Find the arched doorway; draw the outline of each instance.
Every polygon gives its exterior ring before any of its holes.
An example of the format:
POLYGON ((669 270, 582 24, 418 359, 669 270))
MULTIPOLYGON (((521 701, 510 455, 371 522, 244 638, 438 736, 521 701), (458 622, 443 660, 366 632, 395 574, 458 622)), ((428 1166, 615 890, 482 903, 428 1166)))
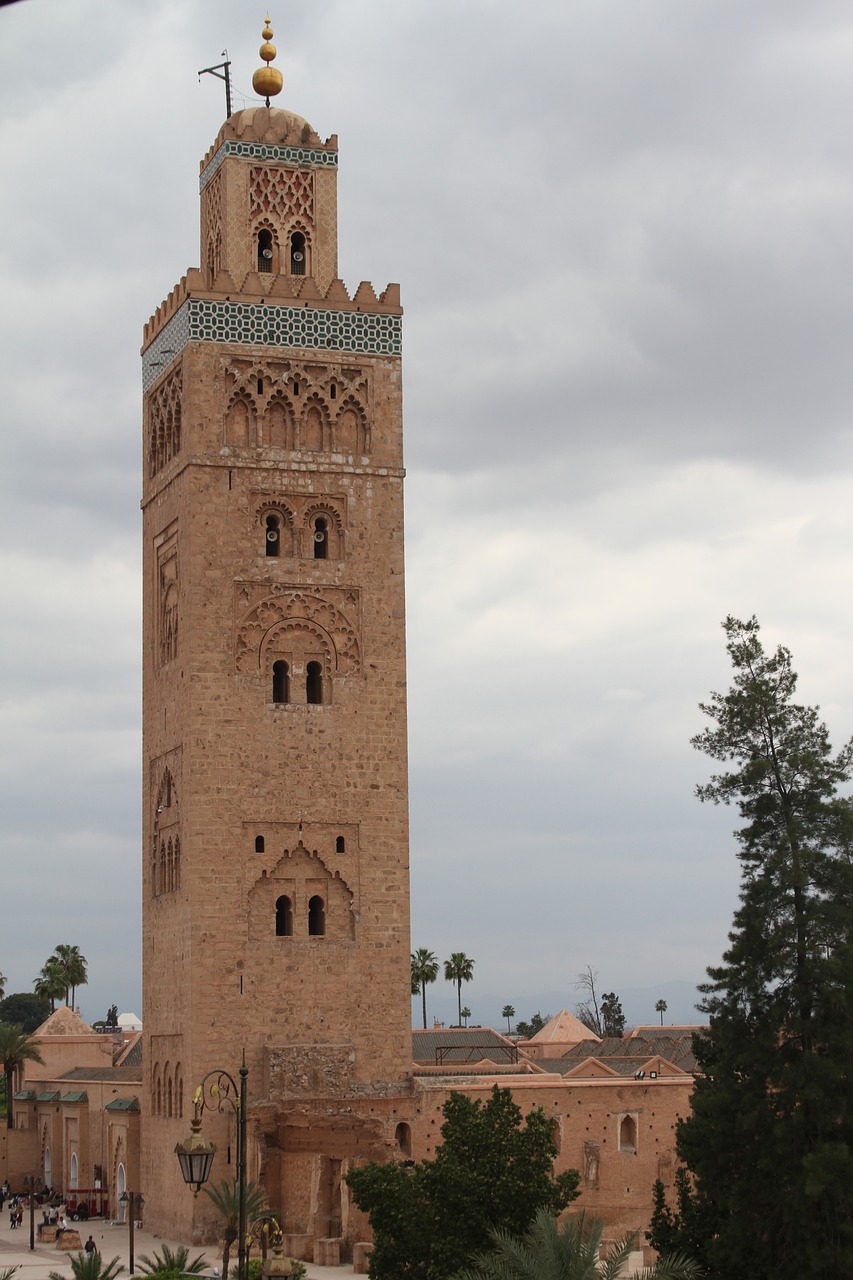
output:
POLYGON ((70 1163, 69 1191, 74 1192, 78 1189, 78 1176, 79 1170, 78 1157, 76 1152, 72 1152, 70 1163))
POLYGON ((127 1203, 122 1201, 121 1197, 127 1191, 127 1182, 125 1164, 119 1163, 117 1167, 116 1178, 116 1212, 119 1223, 123 1223, 126 1221, 127 1203))

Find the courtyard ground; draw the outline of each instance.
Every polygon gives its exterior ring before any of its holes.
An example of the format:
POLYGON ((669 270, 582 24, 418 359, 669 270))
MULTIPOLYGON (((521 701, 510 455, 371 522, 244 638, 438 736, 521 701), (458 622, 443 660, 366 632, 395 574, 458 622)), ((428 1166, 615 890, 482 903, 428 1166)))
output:
MULTIPOLYGON (((46 1280, 52 1270, 71 1277, 70 1254, 54 1248, 51 1244, 41 1244, 36 1240, 33 1252, 29 1247, 29 1220, 26 1214, 22 1228, 10 1229, 8 1211, 4 1210, 0 1218, 0 1272, 9 1267, 19 1267, 14 1280, 46 1280)), ((129 1227, 125 1224, 114 1225, 101 1219, 92 1219, 89 1223, 71 1224, 78 1227, 82 1242, 91 1234, 102 1256, 108 1261, 117 1255, 124 1268, 126 1278, 129 1255, 129 1227)), ((175 1248, 180 1242, 161 1238, 141 1228, 134 1228, 134 1256, 137 1261, 143 1255, 152 1255, 167 1244, 175 1248)), ((352 1278, 354 1273, 350 1264, 339 1267, 322 1267, 308 1263, 307 1276, 312 1280, 338 1280, 342 1277, 352 1278)), ((222 1267, 215 1246, 207 1248, 193 1246, 191 1256, 203 1253, 208 1260, 207 1275, 212 1277, 214 1267, 222 1267)), ((236 1262, 236 1254, 232 1254, 232 1262, 236 1262)))

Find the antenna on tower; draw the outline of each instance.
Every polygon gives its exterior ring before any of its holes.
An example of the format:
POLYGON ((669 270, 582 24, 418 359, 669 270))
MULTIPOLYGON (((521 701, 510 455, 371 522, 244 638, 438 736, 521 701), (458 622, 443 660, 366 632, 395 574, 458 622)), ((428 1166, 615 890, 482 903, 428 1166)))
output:
POLYGON ((222 51, 222 55, 225 60, 223 63, 203 69, 198 72, 199 81, 202 74, 211 74, 224 81, 226 90, 226 118, 229 118, 232 113, 231 92, 230 69, 231 63, 228 59, 227 49, 222 51))

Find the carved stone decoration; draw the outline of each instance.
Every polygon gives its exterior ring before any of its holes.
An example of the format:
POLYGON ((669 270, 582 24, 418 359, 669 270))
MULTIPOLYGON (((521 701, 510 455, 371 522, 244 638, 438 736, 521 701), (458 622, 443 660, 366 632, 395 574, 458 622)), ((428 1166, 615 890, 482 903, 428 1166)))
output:
POLYGON ((281 647, 283 632, 310 631, 321 643, 326 653, 329 674, 342 676, 360 674, 361 660, 356 621, 353 615, 357 601, 356 593, 339 589, 309 590, 283 586, 250 607, 237 621, 235 651, 236 668, 240 672, 251 673, 264 669, 267 650, 281 647), (342 607, 346 602, 349 607, 346 613, 342 607))
POLYGON ((599 1172, 600 1146, 599 1142, 587 1140, 583 1142, 584 1180, 585 1188, 589 1190, 597 1189, 599 1184, 599 1172))
POLYGON ((158 607, 155 657, 158 666, 165 666, 178 656, 179 630, 179 604, 180 603, 178 561, 177 527, 174 523, 156 539, 158 607))

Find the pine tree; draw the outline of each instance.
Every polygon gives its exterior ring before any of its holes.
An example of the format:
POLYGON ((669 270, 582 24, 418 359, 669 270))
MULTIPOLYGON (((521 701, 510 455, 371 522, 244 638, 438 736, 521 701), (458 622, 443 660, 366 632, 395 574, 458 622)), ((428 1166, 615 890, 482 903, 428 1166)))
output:
POLYGON ((694 1039, 699 1070, 690 1117, 679 1126, 678 1152, 694 1175, 693 1221, 701 1225, 709 1274, 719 1280, 836 1280, 853 1276, 853 842, 853 805, 836 791, 850 780, 853 742, 834 755, 816 709, 793 702, 797 679, 787 648, 765 653, 755 617, 745 622, 729 617, 724 624, 734 674, 732 688, 700 707, 713 723, 692 743, 726 768, 696 790, 701 800, 738 805, 743 824, 736 833, 742 867, 740 902, 722 964, 708 970, 703 1008, 710 1016, 710 1034, 694 1039))

